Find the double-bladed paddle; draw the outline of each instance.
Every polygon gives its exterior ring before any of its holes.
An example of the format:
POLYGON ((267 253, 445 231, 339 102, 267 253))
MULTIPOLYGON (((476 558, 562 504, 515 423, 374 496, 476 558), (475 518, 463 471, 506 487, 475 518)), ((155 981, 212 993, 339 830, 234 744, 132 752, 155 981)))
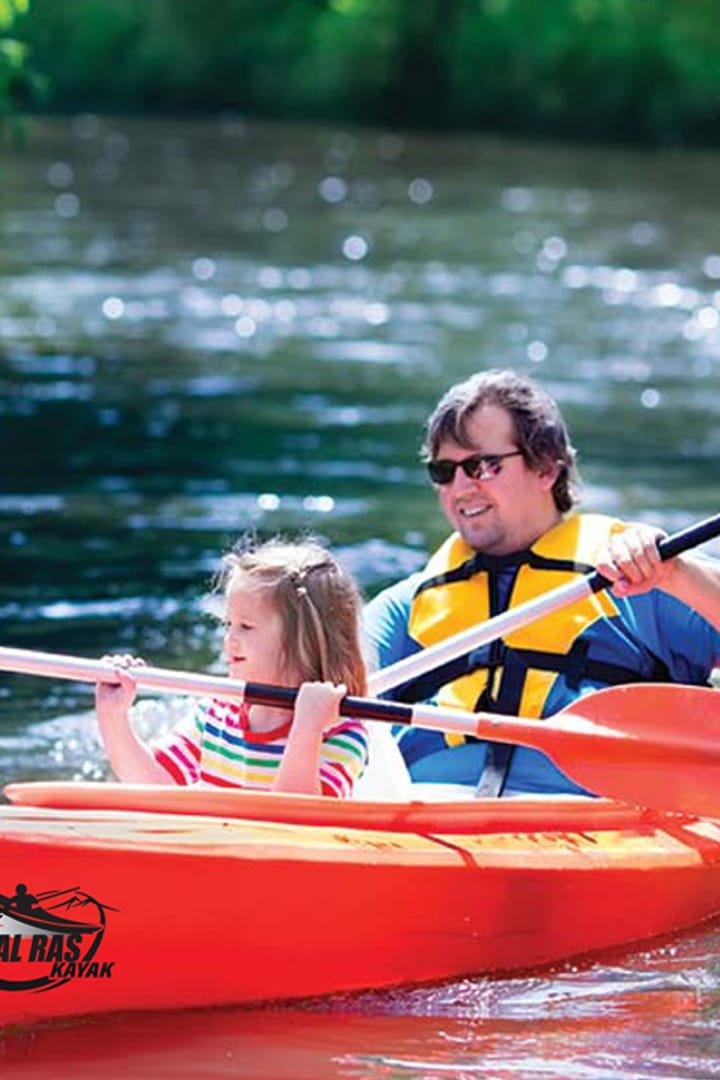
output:
MULTIPOLYGON (((341 714, 355 718, 416 726, 525 746, 542 751, 575 781, 591 791, 640 806, 720 818, 720 693, 712 688, 652 683, 610 688, 587 695, 560 712, 544 720, 442 709, 429 705, 407 705, 371 698, 346 696, 341 703, 341 714)), ((241 698, 250 703, 293 708, 298 690, 140 665, 130 670, 138 685, 158 690, 241 698)), ((116 681, 116 670, 110 662, 0 647, 0 669, 88 682, 116 681)))
MULTIPOLYGON (((523 745, 546 753, 561 769, 589 790, 642 806, 720 817, 720 694, 711 688, 651 683, 612 688, 590 694, 550 718, 542 720, 440 709, 429 705, 405 705, 369 698, 345 697, 340 712, 363 719, 415 725, 452 733, 470 734, 492 741, 523 745)), ((384 692, 492 640, 608 586, 610 582, 597 572, 487 621, 372 676, 372 693, 384 692)), ((245 701, 292 708, 297 690, 139 665, 132 670, 138 685, 164 691, 242 697, 245 701)), ((0 647, 0 669, 88 682, 115 681, 115 669, 110 662, 0 647)), ((669 559, 720 534, 720 514, 659 542, 661 558, 669 559)))

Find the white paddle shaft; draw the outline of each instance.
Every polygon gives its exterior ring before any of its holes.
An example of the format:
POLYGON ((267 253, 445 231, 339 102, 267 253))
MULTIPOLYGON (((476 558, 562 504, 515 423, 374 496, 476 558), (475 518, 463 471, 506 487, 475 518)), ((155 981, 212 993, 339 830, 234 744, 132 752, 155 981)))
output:
MULTIPOLYGON (((44 652, 6 647, 0 647, 0 670, 93 683, 104 682, 117 683, 116 667, 110 662, 44 652)), ((199 674, 177 670, 138 665, 132 667, 132 675, 138 685, 157 690, 205 695, 244 696, 246 683, 241 680, 233 680, 219 676, 199 674)))

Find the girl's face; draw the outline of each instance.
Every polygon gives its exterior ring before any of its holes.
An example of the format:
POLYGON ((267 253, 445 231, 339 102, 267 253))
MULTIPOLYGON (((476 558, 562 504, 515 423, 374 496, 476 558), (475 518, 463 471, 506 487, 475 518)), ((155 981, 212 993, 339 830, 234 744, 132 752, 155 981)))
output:
POLYGON ((246 580, 239 576, 229 585, 226 595, 225 628, 223 643, 223 651, 230 677, 248 681, 292 686, 297 681, 283 660, 284 644, 282 621, 279 613, 263 589, 249 586, 246 580))

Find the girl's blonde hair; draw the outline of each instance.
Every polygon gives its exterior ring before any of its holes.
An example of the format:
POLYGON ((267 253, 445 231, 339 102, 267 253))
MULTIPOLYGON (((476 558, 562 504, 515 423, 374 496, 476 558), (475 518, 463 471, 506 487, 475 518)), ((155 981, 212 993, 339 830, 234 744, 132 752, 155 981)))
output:
POLYGON ((346 684, 349 694, 360 695, 366 693, 366 671, 360 640, 361 595, 353 580, 326 548, 313 538, 296 541, 275 538, 256 545, 243 542, 224 557, 217 585, 225 594, 241 578, 251 588, 261 589, 280 615, 283 628, 283 661, 298 671, 301 681, 327 681, 346 684))

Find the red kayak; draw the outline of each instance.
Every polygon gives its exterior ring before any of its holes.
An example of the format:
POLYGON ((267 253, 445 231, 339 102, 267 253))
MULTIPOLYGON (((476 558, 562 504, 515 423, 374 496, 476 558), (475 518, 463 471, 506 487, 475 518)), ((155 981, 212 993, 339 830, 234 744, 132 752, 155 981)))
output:
POLYGON ((0 917, 0 1026, 91 1013, 261 1002, 533 968, 678 931, 720 913, 720 822, 688 815, 633 809, 607 800, 553 797, 441 803, 379 803, 229 791, 105 784, 13 784, 5 791, 14 805, 0 807, 2 866, 0 917))

